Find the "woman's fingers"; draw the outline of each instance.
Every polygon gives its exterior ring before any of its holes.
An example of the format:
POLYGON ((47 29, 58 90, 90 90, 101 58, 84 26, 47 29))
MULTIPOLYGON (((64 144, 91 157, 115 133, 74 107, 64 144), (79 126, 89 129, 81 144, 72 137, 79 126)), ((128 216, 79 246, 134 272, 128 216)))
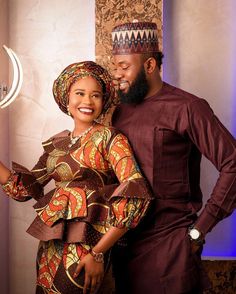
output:
POLYGON ((94 293, 95 291, 99 286, 99 280, 94 278, 94 279, 91 280, 91 293, 94 293))
POLYGON ((83 293, 83 294, 90 293, 94 293, 99 287, 102 281, 102 277, 94 277, 94 278, 88 275, 85 278, 83 293))
POLYGON ((84 266, 84 265, 81 261, 77 266, 74 273, 73 277, 76 278, 80 273, 84 266))
POLYGON ((83 294, 90 293, 91 287, 90 289, 91 281, 88 275, 86 273, 85 278, 85 280, 83 290, 83 294))
POLYGON ((79 263, 76 268, 74 272, 74 278, 78 276, 84 268, 84 272, 85 274, 84 279, 83 294, 90 293, 95 293, 103 279, 104 273, 104 265, 105 264, 96 262, 93 257, 89 254, 87 254, 79 263))
POLYGON ((97 283, 96 281, 97 285, 97 286, 101 284, 103 280, 104 275, 103 274, 101 275, 97 278, 97 283))

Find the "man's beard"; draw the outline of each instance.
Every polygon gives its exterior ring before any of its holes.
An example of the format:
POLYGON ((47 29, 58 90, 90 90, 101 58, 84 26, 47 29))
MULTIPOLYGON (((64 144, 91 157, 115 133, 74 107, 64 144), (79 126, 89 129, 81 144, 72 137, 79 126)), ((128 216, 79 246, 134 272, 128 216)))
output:
POLYGON ((142 102, 148 92, 149 88, 144 68, 143 66, 142 68, 138 74, 132 85, 130 87, 127 93, 124 93, 120 90, 118 90, 118 93, 121 103, 134 104, 138 104, 142 102))

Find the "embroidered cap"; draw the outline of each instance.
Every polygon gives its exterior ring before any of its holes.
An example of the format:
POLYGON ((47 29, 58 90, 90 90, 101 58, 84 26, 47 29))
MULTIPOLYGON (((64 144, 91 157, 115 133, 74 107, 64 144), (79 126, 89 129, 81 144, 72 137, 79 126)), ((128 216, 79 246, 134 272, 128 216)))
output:
POLYGON ((119 25, 113 28, 112 33, 112 51, 113 55, 128 54, 133 54, 138 53, 138 54, 154 52, 158 52, 159 50, 158 44, 157 27, 156 23, 150 22, 134 22, 130 23, 127 23, 119 25))

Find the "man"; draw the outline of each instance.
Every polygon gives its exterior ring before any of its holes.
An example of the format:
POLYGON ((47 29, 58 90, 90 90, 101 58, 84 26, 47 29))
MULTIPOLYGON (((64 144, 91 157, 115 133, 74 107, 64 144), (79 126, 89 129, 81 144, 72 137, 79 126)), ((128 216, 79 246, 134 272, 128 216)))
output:
POLYGON ((140 167, 152 187, 155 198, 151 208, 141 225, 128 236, 128 246, 122 249, 117 247, 114 256, 114 268, 118 293, 151 294, 159 294, 202 293, 203 289, 209 287, 209 282, 202 266, 200 257, 206 234, 211 231, 218 222, 232 213, 236 205, 236 143, 233 137, 216 117, 206 101, 162 81, 160 75, 160 69, 162 62, 162 54, 158 48, 157 29, 154 23, 135 22, 121 25, 114 28, 112 34, 113 50, 115 69, 115 78, 118 83, 121 104, 116 110, 113 117, 113 125, 120 130, 128 137, 133 148, 140 167), (202 195, 200 187, 200 163, 202 154, 206 156, 215 166, 219 170, 220 174, 212 193, 200 215, 197 214, 202 206, 202 195))

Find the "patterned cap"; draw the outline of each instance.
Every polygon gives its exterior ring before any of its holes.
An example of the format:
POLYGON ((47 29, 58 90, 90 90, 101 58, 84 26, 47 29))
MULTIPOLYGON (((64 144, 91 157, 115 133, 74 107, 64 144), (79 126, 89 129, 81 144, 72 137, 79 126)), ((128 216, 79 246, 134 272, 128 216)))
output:
POLYGON ((99 82, 102 87, 104 95, 104 102, 103 109, 101 114, 105 115, 112 105, 116 104, 115 94, 115 90, 113 84, 112 79, 107 70, 104 69, 104 68, 92 61, 83 61, 85 62, 74 63, 66 67, 59 76, 54 82, 53 87, 53 92, 54 98, 59 107, 64 113, 68 114, 67 110, 67 106, 69 101, 69 94, 72 84, 76 82, 77 80, 87 76, 91 76, 95 78, 99 82))
POLYGON ((113 48, 112 51, 113 55, 129 54, 133 54, 137 53, 141 54, 143 53, 158 52, 159 50, 158 46, 157 27, 156 23, 148 22, 133 22, 131 23, 127 23, 114 27, 112 31, 112 44, 113 48))

